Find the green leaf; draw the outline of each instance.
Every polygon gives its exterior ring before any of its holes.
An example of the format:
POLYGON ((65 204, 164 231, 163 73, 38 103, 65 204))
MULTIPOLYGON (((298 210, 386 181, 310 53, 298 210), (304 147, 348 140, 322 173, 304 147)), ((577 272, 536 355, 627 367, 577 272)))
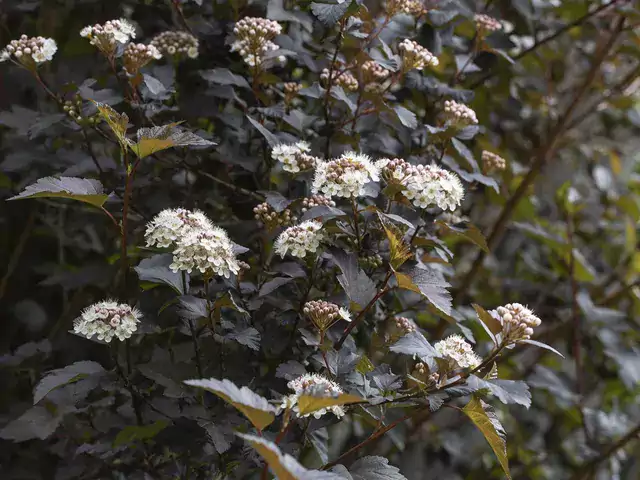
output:
POLYGON ((435 222, 444 229, 448 233, 467 239, 479 247, 488 254, 490 251, 484 236, 476 226, 470 223, 462 224, 450 225, 442 221, 435 222))
POLYGON ((529 408, 531 404, 531 394, 529 390, 529 386, 523 381, 504 380, 500 379, 484 380, 474 375, 470 375, 467 381, 467 385, 476 390, 486 389, 490 393, 498 398, 503 404, 518 404, 523 406, 529 408))
POLYGON ((349 474, 352 476, 353 480, 407 480, 405 476, 402 475, 397 467, 389 464, 389 460, 386 458, 378 456, 366 456, 355 461, 349 468, 349 474))
POLYGON ((478 318, 485 329, 492 339, 494 343, 497 343, 495 336, 502 332, 503 327, 501 323, 482 307, 476 304, 472 304, 472 305, 476 312, 478 318))
POLYGON ((395 270, 401 267, 412 255, 409 245, 403 240, 402 236, 395 227, 391 226, 388 227, 381 216, 379 216, 382 225, 389 242, 390 254, 390 261, 391 267, 395 270))
POLYGON ((276 444, 262 437, 246 434, 236 433, 237 436, 243 439, 253 447, 266 461, 275 477, 279 480, 344 480, 344 477, 334 473, 315 470, 309 470, 302 466, 295 458, 288 454, 282 452, 276 444))
POLYGON ((99 363, 91 361, 80 361, 62 368, 49 371, 46 376, 39 381, 35 388, 33 393, 34 397, 33 401, 34 405, 36 404, 52 391, 60 387, 73 383, 78 382, 88 377, 95 376, 99 376, 105 373, 104 368, 99 363))
POLYGON ((413 291, 421 294, 440 311, 447 315, 451 314, 452 302, 452 298, 446 287, 450 286, 441 273, 423 266, 417 265, 403 272, 395 272, 396 279, 399 288, 413 291))
POLYGON ((436 364, 434 358, 438 357, 438 354, 434 347, 427 341, 423 334, 417 331, 414 331, 400 338, 397 342, 390 346, 389 350, 392 352, 410 355, 417 357, 422 361, 428 365, 430 369, 436 369, 436 364))
POLYGON ((311 3, 311 11, 324 25, 329 27, 335 25, 344 15, 347 11, 350 5, 351 1, 345 1, 341 3, 321 3, 315 2, 311 3))
POLYGON ((192 132, 178 128, 179 123, 172 123, 162 126, 147 128, 142 128, 137 131, 137 143, 130 144, 130 148, 139 158, 143 158, 159 151, 174 147, 199 146, 211 146, 216 144, 200 137, 192 132))
POLYGON ((169 422, 163 420, 159 420, 151 424, 140 426, 128 426, 119 432, 115 439, 112 446, 116 447, 129 444, 135 441, 144 441, 152 439, 169 425, 169 422))
POLYGON ((462 410, 483 434, 494 452, 508 479, 510 480, 511 476, 509 470, 507 453, 506 448, 506 436, 503 428, 494 412, 490 408, 490 406, 479 399, 474 397, 462 410))
POLYGON ((173 258, 171 254, 159 254, 142 260, 134 269, 138 274, 140 280, 150 282, 157 284, 164 284, 169 286, 178 293, 184 295, 187 293, 184 289, 188 291, 189 279, 189 275, 184 271, 185 279, 184 286, 182 279, 183 272, 173 272, 169 267, 173 258))
POLYGON ((213 393, 227 402, 243 413, 252 423, 258 430, 262 430, 273 422, 275 418, 276 408, 268 403, 265 398, 255 393, 245 386, 239 388, 232 382, 226 379, 221 381, 213 378, 209 379, 202 379, 186 380, 184 383, 188 385, 205 389, 213 393))
POLYGON ((130 140, 126 137, 126 133, 129 121, 129 117, 124 113, 118 113, 109 105, 91 100, 95 105, 103 119, 105 120, 115 135, 123 150, 126 150, 130 144, 130 140))
POLYGON ((520 343, 523 343, 539 347, 550 351, 558 355, 564 359, 564 355, 552 347, 544 343, 533 340, 521 340, 520 343))
POLYGON ((298 398, 297 405, 301 416, 310 414, 324 408, 362 402, 364 398, 349 394, 341 394, 335 397, 331 396, 326 397, 307 395, 300 395, 298 398))
POLYGON ((102 184, 98 180, 73 177, 45 177, 37 180, 35 184, 28 185, 21 193, 7 200, 16 200, 28 198, 65 198, 83 202, 101 208, 109 196, 104 193, 102 184))

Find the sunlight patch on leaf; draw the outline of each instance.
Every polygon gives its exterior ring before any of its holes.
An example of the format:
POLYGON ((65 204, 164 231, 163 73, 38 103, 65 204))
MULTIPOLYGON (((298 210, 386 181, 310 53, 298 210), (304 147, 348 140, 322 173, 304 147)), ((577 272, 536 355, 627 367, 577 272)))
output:
POLYGON ((307 395, 300 395, 297 402, 299 413, 301 416, 313 413, 324 408, 362 402, 364 398, 349 394, 341 394, 335 397, 331 396, 323 397, 307 395))
POLYGON ((22 192, 7 200, 16 200, 28 198, 65 198, 83 202, 101 208, 106 201, 108 197, 104 192, 102 184, 98 180, 73 177, 45 177, 37 180, 35 184, 28 185, 22 192))

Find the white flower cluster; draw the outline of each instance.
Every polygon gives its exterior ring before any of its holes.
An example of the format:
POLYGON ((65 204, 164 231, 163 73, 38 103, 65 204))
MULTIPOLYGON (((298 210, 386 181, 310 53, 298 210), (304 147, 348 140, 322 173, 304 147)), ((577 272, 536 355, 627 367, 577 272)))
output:
POLYGON ((427 9, 426 11, 424 0, 388 0, 386 6, 386 10, 390 17, 402 13, 412 16, 418 17, 419 16, 426 13, 427 9))
POLYGON ((303 308, 303 313, 308 316, 319 330, 324 331, 335 323, 338 319, 342 319, 348 322, 351 322, 351 316, 348 310, 333 303, 321 300, 320 300, 306 302, 303 308))
MULTIPOLYGON (((288 408, 297 411, 296 403, 301 395, 326 396, 328 397, 337 396, 344 393, 342 388, 335 382, 319 374, 313 373, 307 373, 288 382, 287 386, 296 393, 283 397, 283 401, 282 408, 288 408)), ((305 417, 312 415, 317 419, 328 412, 332 412, 338 419, 346 414, 342 406, 332 406, 315 411, 311 414, 303 415, 305 417)))
POLYGON ((485 14, 475 14, 474 17, 474 21, 476 25, 477 30, 483 32, 493 32, 502 29, 502 25, 500 21, 492 17, 485 14))
POLYGON ((272 151, 271 156, 273 159, 283 164, 283 169, 288 172, 295 173, 313 168, 319 159, 309 154, 310 148, 308 142, 300 141, 293 144, 280 144, 274 147, 272 151))
POLYGON ((454 211, 461 203, 464 197, 464 189, 457 175, 434 165, 413 165, 401 159, 382 159, 375 163, 381 168, 382 174, 387 182, 403 186, 403 193, 406 198, 412 201, 415 207, 423 209, 435 205, 442 209, 454 211))
POLYGON ((472 346, 460 335, 455 334, 449 336, 443 340, 436 343, 434 347, 440 357, 448 361, 451 368, 467 368, 474 369, 482 363, 482 359, 474 352, 472 346))
POLYGON ((481 155, 481 158, 483 165, 487 171, 494 170, 504 170, 506 167, 506 160, 502 157, 494 153, 484 150, 481 155))
POLYGON ((120 304, 112 300, 106 300, 92 305, 84 310, 80 316, 74 322, 74 333, 83 335, 90 340, 95 335, 100 340, 109 343, 114 336, 123 341, 128 338, 137 330, 137 326, 142 315, 136 308, 133 308, 126 304, 120 304))
POLYGON ((30 38, 23 34, 18 40, 12 40, 0 53, 0 62, 6 61, 13 57, 19 63, 28 68, 34 68, 39 64, 52 60, 53 57, 57 50, 57 44, 52 38, 34 37, 30 38))
POLYGON ((195 270, 207 275, 214 274, 227 277, 232 273, 237 274, 240 269, 239 263, 235 256, 232 243, 224 230, 215 226, 201 211, 193 211, 179 208, 162 210, 148 225, 145 234, 147 246, 170 247, 175 247, 173 254, 173 262, 169 267, 174 271, 186 271, 190 273, 195 270))
POLYGON ((526 340, 530 339, 533 332, 533 327, 538 327, 541 323, 541 319, 534 314, 530 309, 518 303, 514 303, 502 306, 490 312, 491 316, 497 317, 503 326, 503 338, 509 343, 514 343, 521 340, 526 340))
POLYGON ((251 66, 259 66, 263 64, 265 57, 269 52, 278 50, 279 46, 272 42, 273 38, 281 33, 282 29, 281 25, 277 22, 263 18, 251 17, 245 17, 237 22, 233 31, 237 39, 231 44, 231 51, 237 51, 243 58, 244 62, 251 66))
POLYGON ((345 91, 354 92, 358 90, 359 84, 358 80, 354 76, 353 74, 345 70, 337 72, 335 68, 332 72, 327 68, 324 68, 321 73, 320 78, 321 82, 326 86, 328 86, 330 73, 331 73, 331 81, 332 85, 342 87, 345 91))
POLYGON ((409 39, 404 39, 398 46, 398 48, 402 54, 403 64, 403 69, 405 72, 415 69, 421 70, 427 67, 435 67, 439 65, 438 59, 427 49, 416 42, 409 39))
POLYGON ((134 75, 144 66, 153 60, 158 60, 162 58, 162 54, 160 52, 154 45, 149 45, 130 43, 126 46, 123 55, 123 61, 125 69, 130 75, 134 75))
POLYGON ((470 125, 474 125, 478 123, 476 113, 472 109, 465 105, 452 100, 446 100, 444 103, 444 110, 445 116, 452 125, 463 127, 470 125))
POLYGON ((118 44, 126 44, 131 39, 136 38, 135 27, 125 19, 120 19, 107 21, 104 25, 97 24, 84 27, 80 32, 81 36, 90 40, 89 42, 105 54, 105 55, 110 56, 114 54, 117 48, 118 44))
POLYGON ((186 57, 193 59, 197 58, 199 54, 199 42, 197 38, 187 32, 177 31, 166 31, 161 33, 152 39, 151 44, 157 48, 164 56, 177 58, 186 57))
POLYGON ((275 252, 282 257, 289 253, 293 256, 303 258, 309 253, 315 253, 319 247, 321 242, 325 239, 325 234, 322 230, 323 224, 314 220, 308 220, 298 225, 290 227, 283 231, 278 237, 275 242, 275 252))
POLYGON ((366 155, 353 152, 347 152, 338 158, 333 160, 319 162, 316 169, 312 187, 313 193, 321 193, 329 197, 336 196, 348 198, 358 197, 364 195, 364 189, 366 184, 371 181, 375 182, 379 181, 379 167, 366 155))

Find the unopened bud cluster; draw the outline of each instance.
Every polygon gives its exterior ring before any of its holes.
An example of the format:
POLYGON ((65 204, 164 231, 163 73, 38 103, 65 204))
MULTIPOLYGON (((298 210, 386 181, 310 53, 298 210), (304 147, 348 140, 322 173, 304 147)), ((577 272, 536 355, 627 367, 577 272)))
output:
POLYGON ((343 88, 343 90, 350 92, 354 92, 358 90, 359 84, 358 80, 348 71, 342 71, 340 72, 335 70, 331 71, 327 68, 324 68, 321 73, 320 78, 322 83, 328 88, 329 82, 329 77, 331 77, 331 84, 334 86, 338 86, 343 88))
POLYGON ((360 265, 364 268, 371 268, 373 269, 381 267, 384 263, 383 259, 378 253, 373 255, 363 256, 359 258, 360 265))
POLYGON ((0 53, 0 62, 8 60, 12 58, 25 67, 30 69, 34 69, 40 64, 52 60, 57 50, 57 44, 53 39, 41 37, 29 37, 23 35, 17 40, 12 40, 0 53))
POLYGON ((478 123, 477 117, 475 111, 470 108, 466 105, 457 102, 453 100, 446 100, 444 103, 444 113, 446 118, 451 125, 463 127, 470 125, 474 125, 478 123))
POLYGON ((148 45, 132 43, 129 43, 126 47, 123 54, 123 63, 126 70, 130 75, 135 75, 143 67, 153 60, 158 60, 162 58, 162 55, 158 49, 153 45, 148 45))
POLYGON ((68 100, 64 102, 63 107, 63 111, 68 114, 71 119, 79 125, 87 125, 85 126, 94 125, 100 123, 100 115, 97 113, 93 115, 87 116, 83 116, 82 111, 82 99, 80 95, 76 95, 73 100, 68 100))
POLYGON ((311 197, 307 197, 302 200, 301 210, 303 213, 312 208, 318 206, 322 206, 335 207, 335 202, 330 198, 323 195, 312 195, 311 197))
POLYGON ((421 389, 432 387, 437 384, 441 376, 436 372, 431 373, 429 367, 422 362, 415 363, 415 365, 410 375, 416 379, 413 381, 409 380, 409 385, 417 387, 421 389))
POLYGON ((304 314, 308 316, 316 327, 321 331, 325 330, 335 323, 339 319, 343 319, 347 321, 352 321, 349 312, 345 309, 333 303, 320 300, 306 302, 303 308, 304 314))
POLYGON ((298 93, 302 88, 302 84, 295 82, 285 82, 283 86, 283 90, 285 95, 285 102, 288 104, 292 102, 294 98, 298 95, 298 93))
POLYGON ((494 153, 485 150, 482 153, 481 157, 483 165, 486 171, 497 170, 504 170, 506 167, 506 160, 500 156, 494 153))
POLYGON ((457 175, 434 165, 413 165, 401 159, 382 159, 375 163, 381 168, 383 177, 389 183, 403 186, 403 195, 412 202, 415 207, 424 209, 435 205, 444 210, 454 211, 461 203, 464 197, 464 189, 457 175))
POLYGON ((315 157, 309 154, 310 148, 308 142, 300 141, 293 144, 280 144, 274 147, 270 156, 275 160, 283 164, 283 169, 288 172, 295 173, 313 168, 319 160, 315 157))
POLYGON ((488 33, 503 29, 502 28, 502 25, 499 20, 485 14, 477 14, 474 16, 474 20, 477 30, 483 33, 488 33))
POLYGON ((270 230, 282 226, 289 226, 296 222, 297 218, 293 216, 289 209, 285 209, 280 212, 278 212, 270 205, 266 202, 256 205, 253 210, 255 219, 263 223, 268 230, 270 230))
POLYGON ((406 334, 411 333, 417 331, 414 323, 411 319, 404 317, 396 317, 395 320, 395 324, 398 329, 406 334))
POLYGON ((92 305, 84 310, 80 316, 74 322, 74 332, 90 339, 94 336, 99 340, 109 343, 115 335, 121 341, 131 337, 132 333, 136 331, 139 320, 142 315, 137 309, 133 308, 126 304, 120 304, 112 300, 106 300, 92 305))
POLYGON ((80 35, 85 38, 89 39, 90 43, 100 50, 104 54, 110 58, 114 55, 119 44, 123 45, 136 36, 135 29, 127 20, 123 19, 109 20, 103 25, 98 24, 87 26, 80 31, 80 35))
POLYGON ((438 59, 427 49, 411 39, 405 39, 399 44, 398 48, 402 55, 403 63, 403 70, 406 72, 414 69, 421 70, 427 67, 436 67, 439 63, 438 59))
POLYGON ((390 71, 385 68, 373 60, 368 60, 362 64, 361 68, 364 85, 364 90, 371 93, 379 93, 385 90, 389 82, 386 82, 390 75, 390 71))
POLYGON ((533 329, 541 324, 541 319, 534 314, 530 309, 518 303, 514 303, 502 306, 490 312, 495 317, 497 317, 503 326, 503 339, 507 344, 530 339, 534 331, 533 329))
POLYGON ((426 9, 424 4, 424 0, 388 0, 386 6, 386 11, 390 17, 402 13, 416 17, 418 17, 426 13, 426 9))
POLYGON ((242 57, 245 63, 251 66, 262 66, 268 53, 279 49, 279 46, 272 42, 272 39, 281 33, 282 29, 281 25, 277 22, 263 18, 251 17, 245 17, 236 23, 233 31, 236 39, 231 46, 231 51, 237 51, 242 57))
POLYGON ((274 248, 276 253, 283 257, 289 252, 292 256, 303 258, 309 253, 315 253, 320 246, 321 242, 325 239, 325 234, 322 229, 322 223, 312 220, 288 228, 279 235, 275 242, 274 248))
POLYGON ((197 58, 199 53, 199 43, 197 38, 187 32, 177 31, 166 31, 161 33, 152 39, 151 44, 160 51, 163 56, 172 57, 178 59, 187 57, 191 59, 197 58))
POLYGON ((371 160, 367 155, 351 152, 346 152, 340 157, 334 160, 319 162, 317 166, 313 182, 312 189, 313 193, 321 193, 329 197, 336 196, 348 198, 356 197, 364 195, 364 189, 366 184, 371 181, 375 182, 379 181, 379 169, 371 160))

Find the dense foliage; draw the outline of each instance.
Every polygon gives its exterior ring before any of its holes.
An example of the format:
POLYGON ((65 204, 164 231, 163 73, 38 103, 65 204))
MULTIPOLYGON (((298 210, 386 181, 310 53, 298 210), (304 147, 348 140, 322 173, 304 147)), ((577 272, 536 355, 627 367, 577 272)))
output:
POLYGON ((638 130, 640 126, 638 9, 632 1, 456 0, 319 1, 95 0, 6 0, 0 3, 0 194, 2 201, 0 300, 2 307, 0 433, 2 478, 226 479, 243 478, 391 480, 476 478, 597 479, 640 478, 640 294, 638 130))

